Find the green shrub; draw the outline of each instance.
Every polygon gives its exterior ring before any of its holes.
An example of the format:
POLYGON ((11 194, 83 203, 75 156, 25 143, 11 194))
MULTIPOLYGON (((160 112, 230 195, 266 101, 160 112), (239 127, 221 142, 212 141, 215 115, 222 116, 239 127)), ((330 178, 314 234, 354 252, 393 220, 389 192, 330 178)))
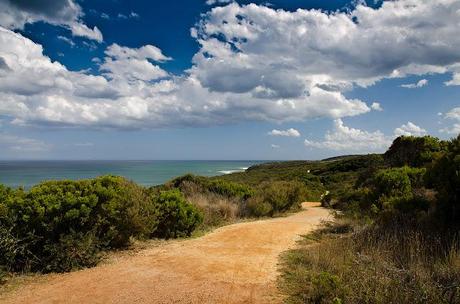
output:
POLYGON ((249 186, 234 182, 224 180, 220 179, 212 179, 200 176, 196 176, 191 174, 188 174, 183 176, 176 178, 171 181, 167 183, 171 188, 176 188, 180 189, 183 193, 188 194, 195 194, 192 192, 198 192, 203 193, 207 192, 216 194, 224 196, 230 198, 237 198, 242 200, 246 200, 248 198, 253 195, 253 190, 249 186))
POLYGON ((408 212, 427 211, 430 205, 430 199, 423 197, 422 193, 425 193, 420 189, 423 189, 426 168, 412 168, 405 166, 400 168, 392 168, 378 171, 372 181, 373 190, 369 194, 369 200, 381 209, 396 209, 408 213, 408 212), (418 195, 415 195, 417 191, 418 195))
POLYGON ((8 274, 0 265, 0 285, 2 285, 6 283, 8 278, 8 274))
POLYGON ((98 238, 91 232, 86 233, 78 232, 72 232, 68 234, 62 234, 56 244, 49 244, 45 245, 44 250, 46 256, 41 259, 41 262, 44 266, 43 272, 65 272, 84 267, 91 267, 97 265, 101 257, 98 238))
POLYGON ((378 171, 374 178, 374 183, 375 191, 374 195, 379 198, 382 197, 409 197, 412 191, 410 179, 407 173, 408 167, 404 167, 402 168, 394 168, 382 170, 378 171))
POLYGON ((294 181, 291 182, 280 181, 276 182, 267 182, 260 185, 257 189, 255 195, 248 200, 247 206, 249 214, 255 216, 272 216, 276 213, 280 213, 292 209, 298 209, 302 201, 308 196, 307 191, 302 183, 294 181))
POLYGON ((151 236, 168 238, 172 237, 189 236, 202 221, 202 215, 195 207, 187 203, 178 190, 173 191, 147 190, 121 177, 103 176, 91 180, 71 181, 56 181, 44 182, 33 187, 27 192, 15 190, 0 186, 0 265, 11 271, 25 271, 60 272, 85 267, 94 266, 99 260, 103 250, 127 246, 132 238, 142 238, 151 236))
POLYGON ((429 191, 425 191, 424 187, 424 183, 426 168, 414 168, 403 166, 405 167, 384 169, 377 170, 372 177, 367 178, 366 182, 349 189, 343 189, 339 193, 335 193, 336 198, 331 195, 329 205, 335 208, 343 210, 354 216, 361 214, 376 216, 383 210, 398 210, 407 213, 421 211, 427 211, 433 203, 432 197, 425 197, 425 194, 430 196, 429 191))
POLYGON ((334 199, 330 198, 331 202, 329 203, 333 208, 342 210, 347 212, 352 215, 365 214, 369 212, 373 213, 371 209, 373 204, 375 206, 374 202, 373 193, 371 189, 367 187, 360 187, 362 188, 353 189, 344 191, 338 194, 338 198, 333 200, 334 199))
POLYGON ((418 168, 404 167, 404 169, 409 178, 411 185, 412 188, 421 188, 425 186, 425 182, 426 168, 418 168))
POLYGON ((460 225, 460 135, 456 138, 451 140, 447 146, 447 151, 434 162, 433 165, 428 168, 427 177, 427 181, 428 185, 434 188, 438 193, 438 206, 437 211, 443 222, 448 225, 454 225, 458 228, 460 225))
POLYGON ((406 166, 421 167, 429 163, 437 157, 445 148, 446 143, 434 137, 430 136, 417 137, 411 136, 400 136, 394 140, 390 148, 385 152, 384 156, 385 162, 391 166, 396 167, 406 166))
POLYGON ((433 203, 432 201, 423 196, 413 196, 409 198, 393 198, 391 205, 394 208, 398 211, 406 214, 411 213, 416 213, 419 211, 428 211, 433 203))
POLYGON ((253 190, 248 186, 236 183, 218 179, 219 180, 211 180, 207 183, 206 187, 208 191, 214 193, 222 195, 228 197, 236 197, 244 200, 247 199, 253 195, 253 190))
POLYGON ((34 232, 37 236, 50 240, 57 241, 64 234, 69 234, 73 231, 85 233, 93 232, 103 245, 109 247, 121 247, 127 245, 131 236, 136 236, 148 233, 155 228, 155 211, 143 188, 120 177, 104 176, 93 180, 44 182, 32 188, 25 196, 22 202, 17 202, 9 206, 19 216, 17 225, 34 232))
POLYGON ((249 199, 246 206, 246 207, 248 211, 249 215, 257 217, 270 216, 272 216, 274 212, 273 207, 268 201, 266 201, 264 196, 262 195, 256 195, 249 199))
MULTIPOLYGON (((92 180, 70 181, 53 181, 40 183, 26 192, 19 191, 2 202, 2 222, 0 252, 2 256, 0 263, 9 269, 19 271, 25 270, 40 271, 65 271, 76 268, 94 265, 98 259, 99 249, 118 248, 128 245, 131 237, 141 237, 150 234, 157 226, 157 210, 143 188, 120 177, 104 176, 92 180)), ((6 192, 2 191, 3 198, 6 192)))
POLYGON ((8 227, 2 224, 0 227, 0 266, 7 271, 17 271, 28 270, 32 268, 32 266, 41 263, 40 258, 35 255, 31 250, 33 246, 38 240, 31 234, 25 236, 21 239, 13 234, 13 226, 8 227))
POLYGON ((310 295, 310 301, 316 303, 342 303, 339 296, 342 294, 341 287, 340 277, 325 271, 318 273, 313 275, 312 279, 312 291, 310 295))
POLYGON ((203 221, 203 217, 200 211, 194 206, 186 201, 184 197, 179 190, 171 190, 167 191, 161 191, 155 199, 158 211, 158 226, 152 235, 156 237, 165 238, 172 238, 190 236, 196 227, 203 221))

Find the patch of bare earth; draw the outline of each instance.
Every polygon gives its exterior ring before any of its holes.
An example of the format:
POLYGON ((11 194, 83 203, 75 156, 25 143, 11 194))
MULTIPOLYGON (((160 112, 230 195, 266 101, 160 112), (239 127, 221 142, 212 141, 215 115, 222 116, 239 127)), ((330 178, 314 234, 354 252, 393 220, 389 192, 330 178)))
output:
POLYGON ((279 254, 294 245, 299 236, 314 228, 329 216, 329 212, 314 203, 304 203, 304 210, 286 217, 230 225, 218 229, 200 238, 187 240, 167 242, 158 246, 144 249, 132 255, 122 255, 108 263, 92 268, 65 274, 55 274, 43 276, 36 280, 24 284, 12 291, 0 296, 0 303, 189 303, 277 303, 281 300, 276 290, 277 262, 279 254))

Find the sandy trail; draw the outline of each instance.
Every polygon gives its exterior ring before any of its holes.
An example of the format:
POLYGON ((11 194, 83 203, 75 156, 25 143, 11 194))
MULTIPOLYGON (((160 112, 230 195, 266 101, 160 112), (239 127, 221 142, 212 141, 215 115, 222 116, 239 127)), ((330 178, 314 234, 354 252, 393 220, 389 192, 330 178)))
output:
POLYGON ((200 238, 180 241, 174 241, 155 247, 144 249, 133 255, 123 255, 111 262, 92 268, 65 274, 57 274, 47 275, 34 282, 23 285, 11 292, 0 296, 0 303, 189 303, 278 303, 280 299, 276 292, 277 263, 279 254, 293 246, 300 235, 314 228, 322 221, 329 217, 329 212, 315 203, 303 203, 305 210, 286 217, 230 225, 220 228, 200 238))

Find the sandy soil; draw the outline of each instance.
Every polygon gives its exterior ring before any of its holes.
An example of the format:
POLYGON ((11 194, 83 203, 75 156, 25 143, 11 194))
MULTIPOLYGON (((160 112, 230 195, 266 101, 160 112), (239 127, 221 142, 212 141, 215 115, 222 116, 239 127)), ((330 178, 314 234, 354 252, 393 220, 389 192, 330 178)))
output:
POLYGON ((43 276, 36 280, 24 284, 9 293, 0 295, 0 303, 189 303, 280 303, 280 296, 276 294, 277 263, 279 254, 294 245, 300 235, 314 228, 322 221, 329 217, 328 211, 320 207, 315 203, 303 203, 305 210, 286 217, 231 225, 220 228, 200 238, 187 240, 167 242, 159 246, 149 247, 131 255, 122 255, 108 263, 92 268, 65 274, 55 274, 43 276))

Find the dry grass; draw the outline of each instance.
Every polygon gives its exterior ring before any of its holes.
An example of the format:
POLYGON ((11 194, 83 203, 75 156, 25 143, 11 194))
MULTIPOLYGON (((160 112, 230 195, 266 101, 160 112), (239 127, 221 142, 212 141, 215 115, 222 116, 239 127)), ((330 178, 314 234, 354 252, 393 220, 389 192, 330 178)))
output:
POLYGON ((328 224, 322 229, 306 237, 297 248, 284 254, 280 288, 287 295, 286 302, 291 303, 460 303, 460 252, 458 243, 453 237, 447 243, 444 236, 423 232, 415 227, 396 226, 394 222, 381 226, 376 225, 363 227, 345 219, 336 224, 328 224))
POLYGON ((204 220, 201 227, 202 230, 220 226, 234 222, 243 215, 243 211, 238 201, 233 199, 211 193, 200 193, 196 192, 187 196, 187 200, 200 209, 204 215, 204 220))

